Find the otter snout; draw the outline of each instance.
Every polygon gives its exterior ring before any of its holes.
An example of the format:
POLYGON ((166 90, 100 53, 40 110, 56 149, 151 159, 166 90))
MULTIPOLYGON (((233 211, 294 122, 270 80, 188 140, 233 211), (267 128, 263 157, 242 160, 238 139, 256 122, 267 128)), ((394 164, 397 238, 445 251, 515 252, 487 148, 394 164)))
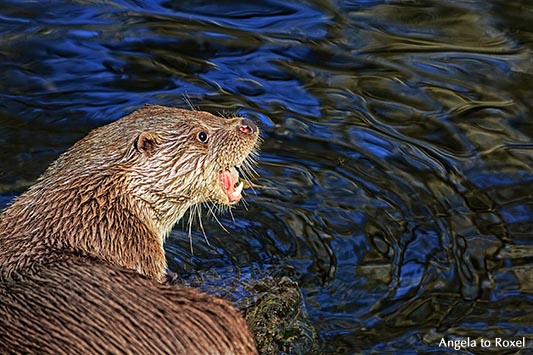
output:
POLYGON ((256 125, 250 119, 244 118, 243 118, 238 126, 239 131, 249 135, 256 135, 258 130, 256 125))

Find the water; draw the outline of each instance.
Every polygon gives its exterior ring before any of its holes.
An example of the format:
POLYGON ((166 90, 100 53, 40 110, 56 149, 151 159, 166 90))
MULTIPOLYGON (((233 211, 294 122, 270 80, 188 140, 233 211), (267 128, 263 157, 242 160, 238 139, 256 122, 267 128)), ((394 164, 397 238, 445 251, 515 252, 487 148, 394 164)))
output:
POLYGON ((203 111, 245 115, 259 122, 264 138, 258 170, 260 188, 248 192, 245 205, 219 217, 228 234, 206 215, 203 222, 210 245, 206 243, 199 228, 195 228, 192 256, 186 230, 178 227, 168 241, 170 268, 182 271, 213 271, 228 279, 283 273, 299 283, 311 323, 317 328, 318 354, 531 353, 532 345, 488 350, 480 346, 480 339, 533 339, 533 138, 532 111, 533 59, 533 5, 528 1, 214 1, 78 1, 70 2, 3 2, 0 6, 0 155, 0 202, 3 206, 30 185, 53 159, 92 128, 118 118, 147 103, 188 107, 187 100, 203 111), (439 341, 468 339, 477 339, 476 347, 464 348, 439 347, 439 341))

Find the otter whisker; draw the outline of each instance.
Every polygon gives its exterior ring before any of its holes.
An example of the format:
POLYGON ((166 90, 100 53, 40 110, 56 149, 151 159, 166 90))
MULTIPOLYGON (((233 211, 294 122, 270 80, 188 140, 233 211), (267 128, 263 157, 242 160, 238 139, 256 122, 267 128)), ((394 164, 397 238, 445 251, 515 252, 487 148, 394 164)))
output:
POLYGON ((229 232, 220 221, 217 217, 214 211, 213 210, 212 206, 211 206, 208 204, 207 206, 210 213, 211 213, 215 220, 224 231, 229 234, 229 232))
POLYGON ((211 245, 208 239, 207 235, 203 226, 202 218, 201 217, 201 213, 202 209, 200 204, 196 205, 195 206, 195 210, 196 208, 199 224, 200 228, 204 237, 204 239, 207 245, 211 247, 211 245))
POLYGON ((202 222, 201 213, 202 209, 200 204, 197 204, 190 207, 189 212, 188 220, 187 224, 189 241, 190 247, 191 255, 194 255, 193 242, 192 227, 194 223, 194 219, 197 218, 198 220, 198 224, 203 235, 205 241, 207 245, 211 247, 211 245, 209 241, 202 222))
POLYGON ((232 210, 233 209, 229 208, 229 213, 234 224, 236 223, 234 216, 232 212, 232 210))
POLYGON ((251 181, 251 180, 248 175, 248 171, 247 173, 246 171, 241 169, 241 175, 242 179, 246 181, 247 186, 251 188, 254 194, 257 195, 257 193, 254 188, 254 186, 257 187, 258 185, 253 184, 251 181))
POLYGON ((241 166, 241 172, 242 170, 244 176, 249 177, 257 177, 258 175, 257 171, 255 170, 254 165, 256 165, 256 162, 252 160, 248 159, 246 160, 245 160, 241 166))
MULTIPOLYGON (((248 211, 248 203, 245 199, 244 196, 242 200, 241 199, 242 203, 242 204, 246 211, 248 211)), ((254 191, 255 193, 255 190, 254 191)))
POLYGON ((194 256, 193 244, 192 235, 192 223, 194 216, 195 215, 191 212, 193 211, 189 211, 188 226, 188 233, 190 248, 191 256, 194 256))
POLYGON ((194 105, 190 97, 186 92, 184 95, 183 93, 183 99, 185 102, 189 107, 192 111, 198 111, 198 108, 194 106, 194 105))

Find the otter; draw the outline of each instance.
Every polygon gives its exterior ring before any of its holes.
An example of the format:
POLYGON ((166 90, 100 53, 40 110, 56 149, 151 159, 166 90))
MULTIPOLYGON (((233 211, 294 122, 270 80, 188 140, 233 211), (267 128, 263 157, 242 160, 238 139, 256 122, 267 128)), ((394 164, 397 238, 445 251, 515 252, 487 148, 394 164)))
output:
POLYGON ((208 113, 160 106, 147 106, 112 123, 93 130, 54 161, 33 186, 14 201, 0 216, 0 350, 11 353, 65 354, 69 353, 118 354, 256 354, 252 338, 243 319, 234 308, 224 301, 187 288, 171 287, 163 284, 166 266, 163 242, 171 229, 190 207, 207 202, 230 207, 242 198, 243 180, 253 171, 251 167, 258 143, 259 129, 247 118, 222 118, 208 113))

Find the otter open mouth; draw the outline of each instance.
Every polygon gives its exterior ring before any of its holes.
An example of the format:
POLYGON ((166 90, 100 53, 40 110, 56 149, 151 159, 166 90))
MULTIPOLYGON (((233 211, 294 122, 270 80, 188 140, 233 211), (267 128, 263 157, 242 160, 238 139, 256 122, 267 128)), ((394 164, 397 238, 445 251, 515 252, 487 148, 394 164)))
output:
POLYGON ((220 173, 219 178, 222 184, 225 193, 229 199, 231 204, 237 203, 242 197, 242 190, 244 185, 243 181, 239 182, 239 174, 236 167, 226 168, 226 169, 220 173))

